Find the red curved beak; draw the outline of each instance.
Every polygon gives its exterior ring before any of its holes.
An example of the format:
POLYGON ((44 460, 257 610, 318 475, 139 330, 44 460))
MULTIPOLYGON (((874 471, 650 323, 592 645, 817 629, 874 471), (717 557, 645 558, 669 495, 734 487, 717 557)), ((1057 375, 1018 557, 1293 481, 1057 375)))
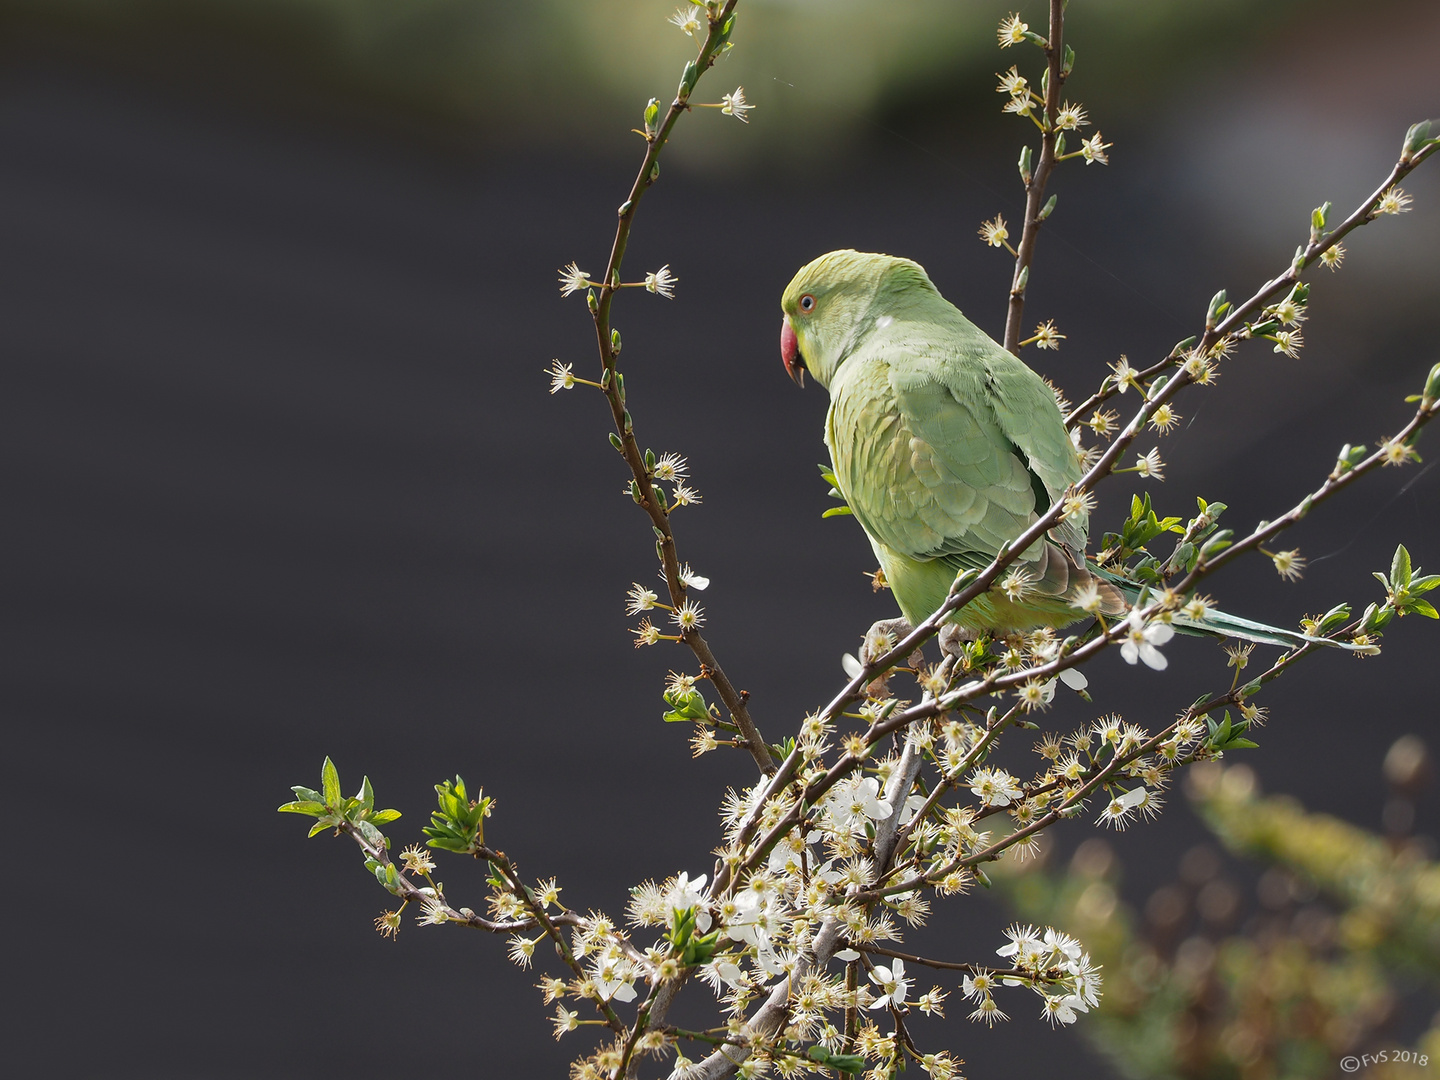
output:
POLYGON ((782 321, 781 342, 781 351, 782 361, 787 373, 797 385, 803 388, 805 367, 804 362, 799 353, 797 337, 787 317, 782 321))

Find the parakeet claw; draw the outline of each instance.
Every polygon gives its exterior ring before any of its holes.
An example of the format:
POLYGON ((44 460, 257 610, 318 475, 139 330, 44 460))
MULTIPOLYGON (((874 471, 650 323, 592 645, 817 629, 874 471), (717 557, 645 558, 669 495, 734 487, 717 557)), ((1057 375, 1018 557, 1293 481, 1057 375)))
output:
POLYGON ((963 654, 964 643, 975 639, 976 635, 974 631, 965 629, 955 624, 947 624, 940 629, 938 636, 939 644, 942 654, 960 658, 963 654))

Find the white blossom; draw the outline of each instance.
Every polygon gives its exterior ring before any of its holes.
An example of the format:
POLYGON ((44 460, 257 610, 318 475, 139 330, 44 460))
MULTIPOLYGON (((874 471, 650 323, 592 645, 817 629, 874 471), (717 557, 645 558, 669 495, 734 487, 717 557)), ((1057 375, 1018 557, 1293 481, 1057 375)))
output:
POLYGON ((1159 651, 1159 647, 1165 645, 1174 635, 1174 629, 1165 623, 1157 622, 1145 623, 1139 607, 1134 607, 1123 624, 1125 628, 1121 646, 1121 655, 1127 663, 1133 665, 1142 660, 1149 667, 1155 670, 1165 670, 1168 665, 1166 657, 1159 651))

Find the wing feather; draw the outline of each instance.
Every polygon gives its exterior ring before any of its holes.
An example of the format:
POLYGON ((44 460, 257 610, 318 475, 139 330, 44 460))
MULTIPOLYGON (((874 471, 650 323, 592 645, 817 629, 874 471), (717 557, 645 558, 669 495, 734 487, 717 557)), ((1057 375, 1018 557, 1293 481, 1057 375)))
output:
MULTIPOLYGON (((959 566, 982 565, 1034 520, 1037 513, 1036 477, 1053 500, 1081 474, 1052 393, 1040 378, 947 306, 955 317, 938 326, 921 321, 896 322, 893 334, 873 335, 847 360, 831 385, 832 403, 825 433, 840 490, 869 536, 897 552, 921 561, 941 559, 959 566)), ((1055 533, 1058 540, 1083 552, 1084 524, 1055 533)), ((1043 544, 1025 554, 1032 560, 1043 559, 1043 544)))

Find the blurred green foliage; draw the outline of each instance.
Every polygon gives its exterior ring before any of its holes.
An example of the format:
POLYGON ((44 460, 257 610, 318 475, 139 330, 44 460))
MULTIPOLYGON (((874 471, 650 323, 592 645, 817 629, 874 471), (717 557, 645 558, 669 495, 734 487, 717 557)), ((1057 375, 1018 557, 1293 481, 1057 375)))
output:
POLYGON ((1140 913, 1119 899, 1119 864, 1103 839, 1082 843, 1065 874, 1013 865, 996 879, 1024 919, 1051 923, 1078 936, 1105 970, 1105 1002, 1082 1029, 1127 1077, 1257 1080, 1335 1075, 1343 1056, 1386 1051, 1390 1061, 1363 1061, 1364 1075, 1395 1080, 1433 1076, 1440 1063, 1440 1018, 1415 1042, 1398 1039, 1392 1029, 1403 996, 1440 989, 1440 865, 1427 856, 1422 843, 1396 835, 1384 838, 1326 815, 1310 813, 1290 797, 1260 797, 1249 768, 1202 766, 1192 772, 1189 795, 1201 818, 1229 852, 1264 865, 1251 906, 1216 851, 1197 847, 1181 860, 1178 880, 1158 888, 1140 913), (1424 1065, 1394 1060, 1397 1050, 1425 1056, 1424 1065))
MULTIPOLYGON (((522 141, 574 143, 638 125, 643 106, 651 95, 669 101, 693 43, 666 20, 678 5, 655 0, 0 0, 0 13, 11 31, 26 26, 76 33, 139 53, 181 47, 200 38, 238 47, 263 66, 276 61, 355 96, 455 119, 522 141)), ((836 0, 747 0, 739 8, 738 48, 719 65, 715 84, 743 85, 765 120, 743 133, 733 124, 704 151, 716 159, 771 154, 782 146, 788 154, 811 155, 835 150, 845 135, 876 115, 898 125, 976 106, 976 88, 1012 62, 1032 60, 998 50, 994 27, 1012 6, 1043 31, 1045 4, 941 0, 909 0, 902 4, 836 0)), ((1179 94, 1185 70, 1262 47, 1285 26, 1335 4, 1267 0, 1083 0, 1068 10, 1067 38, 1078 51, 1077 94, 1110 110, 1155 108, 1157 91, 1136 92, 1152 77, 1179 94)))

